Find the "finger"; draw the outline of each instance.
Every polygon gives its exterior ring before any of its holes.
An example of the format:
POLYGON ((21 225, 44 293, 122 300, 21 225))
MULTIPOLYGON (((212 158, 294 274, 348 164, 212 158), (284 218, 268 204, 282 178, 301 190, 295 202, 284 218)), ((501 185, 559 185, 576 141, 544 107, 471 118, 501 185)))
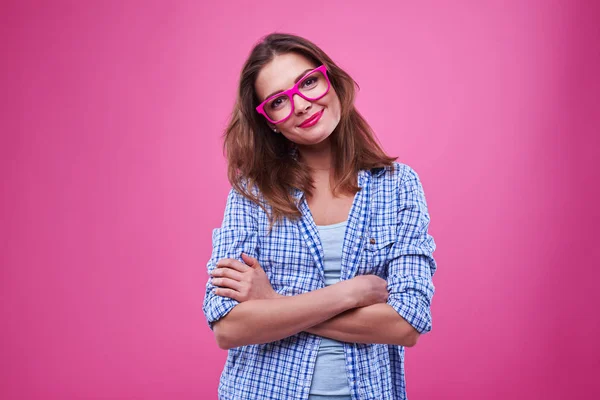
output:
POLYGON ((257 259, 244 253, 241 254, 242 258, 246 264, 248 264, 251 268, 258 269, 262 269, 261 265, 260 264, 257 259))
POLYGON ((237 281, 242 281, 242 273, 228 267, 218 267, 211 271, 210 275, 213 277, 224 277, 236 280, 237 281))
POLYGON ((211 278, 211 283, 215 286, 227 288, 234 290, 239 292, 242 286, 240 282, 227 278, 213 278, 212 280, 211 278))
POLYGON ((224 288, 216 288, 214 292, 215 292, 216 295, 233 299, 239 301, 239 292, 230 289, 224 288))
POLYGON ((247 265, 251 267, 254 267, 259 264, 258 263, 257 259, 248 255, 244 253, 242 253, 241 256, 243 260, 247 265))
POLYGON ((217 267, 227 267, 235 270, 240 272, 244 272, 248 270, 249 268, 247 265, 237 260, 228 258, 227 259, 223 259, 217 262, 217 267))

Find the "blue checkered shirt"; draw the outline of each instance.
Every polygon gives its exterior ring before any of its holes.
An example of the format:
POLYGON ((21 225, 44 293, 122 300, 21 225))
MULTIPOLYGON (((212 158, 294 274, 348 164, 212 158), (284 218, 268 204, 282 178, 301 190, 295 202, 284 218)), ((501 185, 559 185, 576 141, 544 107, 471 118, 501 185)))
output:
MULTIPOLYGON (((375 274, 387 280, 389 295, 388 303, 421 334, 431 331, 430 305, 434 292, 432 278, 437 265, 432 255, 436 246, 428 231, 430 219, 422 186, 417 174, 410 166, 395 162, 393 171, 390 167, 359 171, 358 184, 362 189, 357 194, 350 212, 346 229, 341 264, 341 279, 346 280, 358 275, 375 274)), ((294 194, 303 217, 297 221, 286 219, 275 225, 269 235, 267 215, 261 208, 232 189, 229 194, 222 226, 213 231, 213 251, 207 266, 209 271, 214 269, 217 261, 224 258, 235 258, 241 261, 242 251, 257 258, 278 293, 291 296, 325 287, 322 247, 317 228, 313 220, 303 193, 297 189, 294 194)), ((312 377, 321 337, 305 332, 270 343, 243 346, 230 349, 218 388, 219 400, 277 400, 308 399, 312 377)), ((406 400, 403 345, 344 343, 347 376, 352 400, 406 400)), ((235 300, 215 295, 210 280, 206 285, 203 310, 210 327, 239 303, 235 300)))

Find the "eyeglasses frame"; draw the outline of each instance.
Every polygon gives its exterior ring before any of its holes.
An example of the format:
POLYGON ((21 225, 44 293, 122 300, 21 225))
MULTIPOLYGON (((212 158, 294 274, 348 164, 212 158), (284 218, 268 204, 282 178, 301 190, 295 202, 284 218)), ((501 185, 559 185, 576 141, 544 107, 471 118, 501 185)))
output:
POLYGON ((308 72, 291 88, 282 92, 277 93, 264 100, 260 105, 256 107, 256 111, 262 115, 271 123, 276 125, 284 122, 292 116, 294 112, 294 103, 293 96, 297 94, 304 99, 311 102, 316 101, 327 95, 331 87, 331 83, 327 73, 327 66, 324 64, 308 72), (328 85, 327 89, 324 94, 316 98, 309 98, 301 93, 298 86, 305 80, 305 78, 316 72, 320 72, 323 73, 328 85), (283 96, 281 95, 286 95, 289 97, 292 107, 289 115, 284 119, 277 121, 271 119, 264 110, 264 106, 271 100, 276 97, 283 96))

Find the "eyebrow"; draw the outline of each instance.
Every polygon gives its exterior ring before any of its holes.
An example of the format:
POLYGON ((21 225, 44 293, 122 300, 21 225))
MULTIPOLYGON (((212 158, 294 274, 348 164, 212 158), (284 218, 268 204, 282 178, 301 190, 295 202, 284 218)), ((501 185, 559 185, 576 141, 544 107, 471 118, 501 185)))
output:
MULTIPOLYGON (((313 70, 315 68, 309 68, 301 73, 294 81, 294 83, 296 83, 305 75, 309 72, 313 70)), ((263 101, 271 97, 276 94, 283 92, 283 90, 279 90, 272 93, 265 97, 262 101, 263 101)))

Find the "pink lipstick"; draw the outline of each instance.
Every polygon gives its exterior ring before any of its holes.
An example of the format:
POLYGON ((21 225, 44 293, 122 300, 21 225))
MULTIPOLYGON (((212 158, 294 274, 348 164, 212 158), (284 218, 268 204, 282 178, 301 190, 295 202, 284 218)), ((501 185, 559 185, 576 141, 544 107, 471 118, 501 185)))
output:
POLYGON ((324 111, 324 109, 319 112, 315 114, 311 117, 306 120, 299 125, 300 128, 306 128, 314 126, 320 119, 324 111))

